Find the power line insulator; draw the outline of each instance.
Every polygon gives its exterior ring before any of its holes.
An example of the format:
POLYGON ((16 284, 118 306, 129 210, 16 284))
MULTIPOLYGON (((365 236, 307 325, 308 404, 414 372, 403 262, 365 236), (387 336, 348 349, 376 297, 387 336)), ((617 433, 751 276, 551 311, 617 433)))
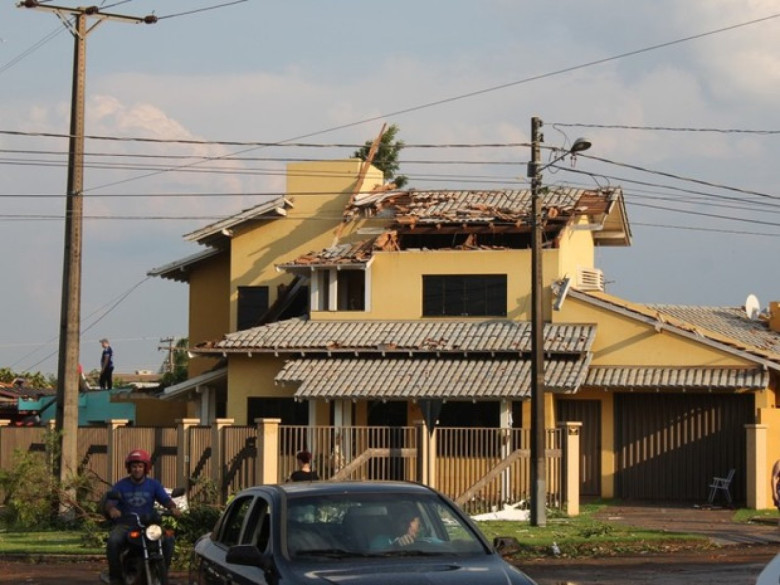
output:
POLYGON ((143 18, 143 22, 147 24, 152 24, 157 23, 158 19, 155 15, 151 14, 153 15, 148 15, 143 18))

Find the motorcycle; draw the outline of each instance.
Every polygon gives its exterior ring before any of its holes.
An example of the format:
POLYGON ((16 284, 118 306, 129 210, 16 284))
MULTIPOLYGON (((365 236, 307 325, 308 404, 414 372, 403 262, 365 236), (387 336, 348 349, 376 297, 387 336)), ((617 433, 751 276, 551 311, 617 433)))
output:
MULTIPOLYGON (((168 585, 168 571, 163 552, 163 543, 165 539, 172 539, 174 535, 173 531, 162 527, 162 517, 171 515, 168 511, 155 511, 155 513, 142 515, 131 513, 120 518, 118 522, 129 526, 120 555, 122 571, 122 581, 124 585, 168 585)), ((111 582, 106 571, 101 574, 101 582, 106 583, 111 582)), ((172 492, 172 497, 178 497, 184 493, 184 489, 180 488, 172 492)), ((118 499, 119 494, 113 492, 108 495, 111 499, 118 499)))

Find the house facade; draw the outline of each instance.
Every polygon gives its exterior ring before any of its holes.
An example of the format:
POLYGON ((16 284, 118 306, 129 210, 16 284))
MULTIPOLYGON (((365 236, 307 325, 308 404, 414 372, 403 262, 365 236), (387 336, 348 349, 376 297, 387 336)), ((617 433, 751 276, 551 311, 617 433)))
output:
MULTIPOLYGON (((208 249, 149 273, 189 283, 191 361, 190 380, 165 391, 167 400, 188 400, 191 415, 208 422, 224 416, 246 425, 259 418, 279 417, 283 424, 401 426, 423 419, 431 426, 525 428, 530 426, 531 263, 530 194, 527 190, 463 191, 389 191, 382 188, 381 172, 356 160, 290 164, 286 194, 186 236, 208 249)), ((582 421, 581 494, 655 500, 696 500, 712 476, 737 468, 734 496, 756 507, 769 506, 768 477, 763 488, 758 480, 773 457, 780 457, 777 381, 780 370, 780 310, 775 303, 767 319, 752 319, 735 309, 638 305, 605 294, 603 273, 594 265, 597 246, 630 246, 631 234, 621 189, 550 188, 543 194, 543 299, 546 424, 549 428, 562 421, 582 421)))

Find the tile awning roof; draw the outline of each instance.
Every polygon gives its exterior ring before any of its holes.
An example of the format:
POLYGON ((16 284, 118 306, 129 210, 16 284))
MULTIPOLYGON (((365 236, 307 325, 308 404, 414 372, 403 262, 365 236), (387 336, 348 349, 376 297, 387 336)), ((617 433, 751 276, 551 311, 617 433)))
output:
MULTIPOLYGON (((531 359, 499 359, 480 357, 462 359, 446 357, 424 359, 403 357, 367 358, 332 357, 328 358, 305 358, 289 360, 275 378, 278 383, 300 384, 295 394, 297 398, 314 399, 415 399, 438 398, 450 400, 481 400, 503 398, 523 399, 530 396, 531 359)), ((545 383, 549 391, 575 393, 585 379, 590 361, 590 353, 576 358, 552 358, 545 362, 545 383)))
POLYGON ((374 239, 359 242, 338 244, 317 252, 313 252, 300 256, 292 261, 277 265, 277 268, 288 270, 306 268, 352 267, 364 268, 370 264, 372 257, 374 239))
POLYGON ((762 368, 712 367, 608 367, 592 366, 583 385, 607 389, 623 388, 644 390, 651 389, 717 389, 732 390, 736 389, 759 390, 766 388, 769 383, 770 373, 762 368))
MULTIPOLYGON (((528 353, 531 347, 531 322, 516 322, 505 320, 471 321, 449 320, 397 321, 312 321, 304 319, 290 319, 228 334, 220 341, 210 345, 202 345, 190 350, 196 354, 269 352, 274 353, 304 353, 323 352, 328 354, 341 352, 358 353, 413 353, 430 352, 463 354, 472 352, 493 353, 528 353)), ((544 348, 546 353, 578 355, 589 351, 595 338, 596 326, 587 324, 546 324, 544 328, 544 348)))

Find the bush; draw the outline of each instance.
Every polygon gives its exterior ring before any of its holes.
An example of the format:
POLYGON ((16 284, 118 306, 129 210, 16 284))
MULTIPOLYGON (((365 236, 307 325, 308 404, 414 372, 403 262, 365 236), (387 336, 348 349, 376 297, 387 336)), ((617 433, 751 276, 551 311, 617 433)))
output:
POLYGON ((15 450, 10 469, 0 471, 0 484, 6 496, 6 522, 17 528, 29 530, 50 527, 52 514, 57 504, 58 484, 53 475, 46 453, 15 450))

